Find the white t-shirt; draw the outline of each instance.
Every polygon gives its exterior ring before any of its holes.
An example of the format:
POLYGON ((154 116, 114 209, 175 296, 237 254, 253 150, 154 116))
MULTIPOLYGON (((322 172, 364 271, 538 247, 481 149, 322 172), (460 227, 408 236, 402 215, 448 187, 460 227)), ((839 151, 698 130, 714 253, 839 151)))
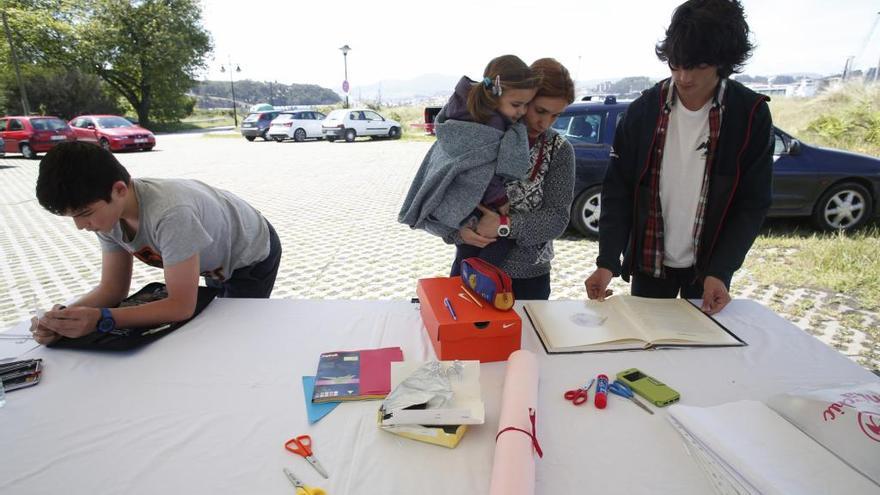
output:
POLYGON ((97 232, 103 251, 126 250, 145 263, 158 267, 172 266, 199 253, 200 270, 203 276, 222 281, 230 277, 234 270, 262 261, 269 255, 269 231, 266 221, 256 209, 230 192, 215 188, 195 180, 138 178, 131 181, 139 204, 139 227, 133 240, 126 238, 118 222, 108 234, 97 232))
POLYGON ((675 268, 683 268, 693 266, 695 258, 694 247, 694 224, 700 196, 710 133, 709 114, 712 104, 711 98, 702 108, 696 111, 688 110, 681 101, 676 101, 671 110, 660 174, 660 197, 664 227, 664 265, 675 268))

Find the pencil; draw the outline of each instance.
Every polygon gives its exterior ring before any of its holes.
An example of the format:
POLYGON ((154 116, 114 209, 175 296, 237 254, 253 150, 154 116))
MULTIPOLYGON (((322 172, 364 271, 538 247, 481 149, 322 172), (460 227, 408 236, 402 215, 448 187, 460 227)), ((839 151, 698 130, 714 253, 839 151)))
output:
POLYGON ((471 294, 469 290, 462 285, 460 285, 460 286, 466 295, 476 304, 481 308, 484 306, 471 294))

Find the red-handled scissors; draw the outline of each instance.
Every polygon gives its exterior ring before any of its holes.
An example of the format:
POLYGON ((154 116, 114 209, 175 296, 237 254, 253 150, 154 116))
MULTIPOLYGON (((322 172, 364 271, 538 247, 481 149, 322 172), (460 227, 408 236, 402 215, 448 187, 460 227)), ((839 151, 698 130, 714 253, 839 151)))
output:
POLYGON ((564 394, 564 399, 572 401, 573 405, 577 406, 585 403, 588 399, 588 391, 592 386, 595 380, 596 379, 591 379, 589 383, 583 387, 578 388, 573 390, 566 391, 564 394))
POLYGON ((285 448, 292 453, 302 456, 306 461, 310 463, 317 472, 326 479, 330 478, 327 472, 313 454, 312 447, 312 441, 310 435, 302 435, 290 440, 285 443, 285 448))

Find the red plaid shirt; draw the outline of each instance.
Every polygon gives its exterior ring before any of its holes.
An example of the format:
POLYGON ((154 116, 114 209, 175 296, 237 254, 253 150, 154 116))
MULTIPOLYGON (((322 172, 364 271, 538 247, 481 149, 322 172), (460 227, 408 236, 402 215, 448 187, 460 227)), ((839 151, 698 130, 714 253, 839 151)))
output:
MULTIPOLYGON (((662 160, 665 147, 670 115, 673 106, 676 102, 674 87, 667 80, 661 89, 661 95, 665 100, 665 104, 654 132, 654 146, 649 155, 649 162, 646 174, 650 185, 651 195, 648 205, 648 212, 640 272, 659 278, 665 277, 664 263, 664 227, 660 196, 660 180, 662 160)), ((710 135, 708 149, 693 232, 694 265, 696 265, 704 222, 708 194, 710 173, 719 137, 723 110, 723 98, 726 87, 726 79, 721 79, 709 113, 710 135)))

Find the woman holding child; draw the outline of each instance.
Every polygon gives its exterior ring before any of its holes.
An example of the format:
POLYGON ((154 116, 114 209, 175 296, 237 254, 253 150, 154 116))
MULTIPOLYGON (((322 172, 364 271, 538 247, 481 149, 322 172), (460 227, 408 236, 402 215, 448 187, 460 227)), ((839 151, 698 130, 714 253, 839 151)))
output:
POLYGON ((575 160, 572 145, 550 127, 574 98, 574 84, 567 70, 554 59, 543 58, 527 66, 516 56, 506 55, 493 60, 487 65, 482 82, 473 82, 464 76, 439 117, 438 141, 428 154, 414 182, 401 213, 400 221, 440 236, 448 243, 457 245, 451 275, 459 274, 461 259, 477 256, 500 267, 511 277, 516 299, 548 299, 550 292, 550 263, 553 257, 552 241, 563 233, 568 223, 573 193, 575 160), (486 141, 462 143, 453 131, 464 125, 463 137, 487 136, 486 141), (480 157, 484 148, 494 150, 495 154, 474 165, 475 150, 480 157), (454 145, 459 148, 448 154, 454 145), (472 204, 466 198, 475 198, 472 204))

